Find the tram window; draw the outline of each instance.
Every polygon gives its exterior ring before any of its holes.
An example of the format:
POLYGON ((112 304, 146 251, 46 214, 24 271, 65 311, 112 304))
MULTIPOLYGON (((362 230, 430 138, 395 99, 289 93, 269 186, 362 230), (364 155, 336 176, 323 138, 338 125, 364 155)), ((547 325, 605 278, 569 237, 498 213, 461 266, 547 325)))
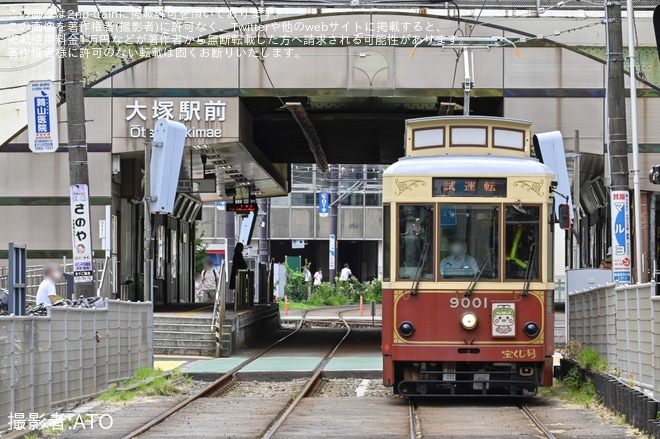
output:
POLYGON ((472 279, 481 268, 480 279, 499 279, 498 248, 499 222, 500 205, 441 205, 439 218, 440 226, 440 279, 472 279))
POLYGON ((403 279, 415 279, 419 275, 419 280, 433 280, 434 275, 433 252, 433 205, 400 205, 398 221, 399 243, 399 269, 398 278, 403 279))
POLYGON ((506 279, 524 279, 529 275, 531 279, 538 279, 539 275, 539 260, 541 255, 540 251, 539 242, 540 231, 539 227, 540 221, 540 206, 524 206, 520 204, 506 207, 506 228, 505 232, 506 246, 506 279))

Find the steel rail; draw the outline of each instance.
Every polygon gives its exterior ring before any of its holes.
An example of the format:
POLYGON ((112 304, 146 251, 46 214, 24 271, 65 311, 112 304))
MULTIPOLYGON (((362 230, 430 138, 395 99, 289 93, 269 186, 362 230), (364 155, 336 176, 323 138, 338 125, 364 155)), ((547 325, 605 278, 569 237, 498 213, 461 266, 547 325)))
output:
POLYGON ((241 363, 227 372, 211 384, 206 388, 191 396, 153 419, 137 429, 124 436, 123 439, 132 439, 146 432, 153 427, 159 424, 174 414, 178 412, 198 399, 215 395, 227 387, 233 380, 236 373, 274 348, 298 332, 302 328, 306 318, 307 311, 305 311, 301 319, 295 329, 291 332, 273 343, 252 357, 241 363))
POLYGON ((288 417, 295 409, 302 399, 313 394, 320 384, 322 377, 322 373, 328 363, 333 357, 335 353, 347 338, 351 332, 351 327, 343 317, 343 313, 339 311, 338 316, 346 328, 346 333, 335 346, 323 359, 315 369, 313 374, 294 399, 282 410, 261 435, 260 438, 265 439, 271 439, 288 417))
POLYGON ((530 420, 542 433, 547 439, 556 439, 556 436, 545 426, 527 406, 523 404, 517 406, 530 420))
MULTIPOLYGON (((418 434, 416 418, 416 408, 414 400, 410 399, 409 402, 409 421, 410 435, 410 439, 418 439, 418 434)), ((421 431, 418 432, 421 433, 421 431)))

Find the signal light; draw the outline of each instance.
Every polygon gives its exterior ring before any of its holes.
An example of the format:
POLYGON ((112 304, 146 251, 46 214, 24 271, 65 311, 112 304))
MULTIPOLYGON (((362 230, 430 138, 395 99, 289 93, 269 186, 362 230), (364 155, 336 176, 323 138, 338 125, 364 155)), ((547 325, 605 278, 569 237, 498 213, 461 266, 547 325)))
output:
POLYGON ((654 165, 650 171, 649 172, 649 179, 652 184, 660 184, 660 165, 654 165))
POLYGON ((523 327, 523 331, 527 336, 531 338, 535 337, 539 334, 540 330, 540 329, 539 325, 534 322, 527 322, 523 327))
POLYGON ((409 337, 414 333, 415 329, 412 323, 407 321, 403 322, 399 325, 399 332, 402 336, 407 337, 409 337))
POLYGON ((559 220, 560 228, 564 230, 571 230, 570 204, 560 204, 558 210, 559 216, 559 220))

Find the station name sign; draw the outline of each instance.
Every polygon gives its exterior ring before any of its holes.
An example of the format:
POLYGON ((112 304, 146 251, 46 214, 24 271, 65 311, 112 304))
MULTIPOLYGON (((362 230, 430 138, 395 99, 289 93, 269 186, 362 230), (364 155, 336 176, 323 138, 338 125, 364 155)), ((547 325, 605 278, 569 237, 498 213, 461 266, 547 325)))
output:
POLYGON ((432 185, 432 195, 435 197, 507 197, 507 178, 433 178, 432 185))
POLYGON ((221 125, 227 118, 227 102, 220 99, 194 100, 188 99, 183 100, 165 99, 158 99, 154 100, 137 98, 125 104, 125 120, 128 125, 128 137, 136 139, 145 139, 153 137, 153 126, 155 121, 163 118, 180 122, 186 124, 186 138, 223 138, 223 131, 221 125))

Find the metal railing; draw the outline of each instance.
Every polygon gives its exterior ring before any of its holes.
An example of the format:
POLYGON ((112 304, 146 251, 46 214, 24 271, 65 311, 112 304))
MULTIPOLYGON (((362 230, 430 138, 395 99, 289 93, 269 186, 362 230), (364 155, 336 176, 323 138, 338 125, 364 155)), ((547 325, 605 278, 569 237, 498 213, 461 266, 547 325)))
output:
MULTIPOLYGON (((27 288, 27 297, 28 303, 34 303, 38 288, 43 279, 43 265, 36 265, 32 266, 28 266, 26 270, 27 288)), ((93 274, 95 285, 101 287, 100 284, 105 268, 104 260, 95 259, 93 262, 93 274)), ((8 286, 8 266, 0 267, 0 289, 7 290, 8 286)), ((56 291, 58 296, 62 297, 66 297, 67 293, 67 282, 64 276, 61 281, 56 284, 56 291)), ((61 265, 64 273, 69 275, 73 270, 73 263, 66 263, 61 265)), ((111 297, 109 294, 104 297, 111 297)))
POLYGON ((0 432, 6 428, 10 413, 22 413, 28 419, 28 413, 46 414, 61 407, 92 396, 107 389, 110 384, 130 378, 140 367, 153 367, 153 345, 149 336, 153 329, 153 316, 150 303, 138 303, 109 300, 105 309, 80 309, 53 306, 50 317, 25 316, 0 316, 0 390, 0 432))
POLYGON ((656 399, 660 398, 660 296, 656 296, 656 283, 619 286, 612 284, 602 286, 568 295, 567 315, 569 328, 569 337, 582 343, 583 348, 588 347, 597 351, 602 359, 606 360, 611 372, 620 379, 644 390, 656 399))

